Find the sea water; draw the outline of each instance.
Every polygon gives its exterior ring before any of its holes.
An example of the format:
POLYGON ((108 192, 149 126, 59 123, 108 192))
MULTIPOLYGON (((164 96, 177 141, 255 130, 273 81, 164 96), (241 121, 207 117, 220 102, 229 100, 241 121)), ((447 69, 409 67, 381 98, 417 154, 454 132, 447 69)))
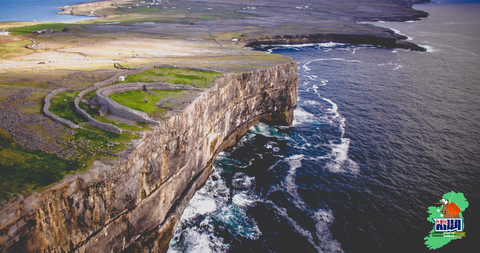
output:
POLYGON ((411 41, 427 48, 426 53, 361 45, 357 46, 331 43, 298 47, 264 48, 270 52, 289 56, 298 61, 300 82, 298 104, 294 112, 293 125, 288 127, 270 126, 262 123, 253 127, 234 147, 219 154, 213 166, 213 172, 205 186, 196 193, 185 210, 172 239, 169 252, 429 252, 423 242, 434 225, 427 220, 427 209, 449 191, 463 192, 471 205, 464 213, 466 238, 452 242, 435 252, 477 252, 480 245, 478 240, 480 191, 480 4, 428 4, 414 6, 430 13, 430 17, 420 21, 382 24, 410 37, 411 41))
POLYGON ((89 19, 89 17, 81 16, 61 15, 55 14, 61 10, 60 7, 62 6, 78 4, 87 1, 83 0, 47 0, 49 1, 41 0, 0 0, 0 22, 15 21, 29 21, 48 22, 71 21, 89 19))

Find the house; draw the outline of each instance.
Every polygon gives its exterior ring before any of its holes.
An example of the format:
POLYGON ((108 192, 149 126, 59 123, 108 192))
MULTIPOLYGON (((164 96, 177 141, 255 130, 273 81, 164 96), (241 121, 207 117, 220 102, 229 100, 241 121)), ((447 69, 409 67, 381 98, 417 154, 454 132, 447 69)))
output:
POLYGON ((123 82, 124 80, 125 82, 125 76, 119 76, 118 80, 123 82))

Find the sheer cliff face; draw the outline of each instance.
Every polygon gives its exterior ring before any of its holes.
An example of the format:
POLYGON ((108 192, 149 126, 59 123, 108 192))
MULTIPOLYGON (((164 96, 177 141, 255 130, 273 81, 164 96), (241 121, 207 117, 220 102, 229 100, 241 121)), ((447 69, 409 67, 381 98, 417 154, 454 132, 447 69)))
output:
POLYGON ((263 121, 278 124, 290 124, 293 116, 293 109, 296 104, 298 85, 297 64, 293 62, 262 70, 239 74, 231 74, 216 80, 215 87, 203 94, 181 113, 172 118, 147 134, 127 158, 117 162, 115 166, 103 166, 99 164, 83 175, 76 176, 40 193, 16 200, 0 210, 0 252, 42 252, 46 251, 111 252, 128 251, 143 248, 165 251, 176 223, 189 200, 197 189, 205 182, 210 172, 212 162, 218 152, 235 143, 251 126, 263 121))

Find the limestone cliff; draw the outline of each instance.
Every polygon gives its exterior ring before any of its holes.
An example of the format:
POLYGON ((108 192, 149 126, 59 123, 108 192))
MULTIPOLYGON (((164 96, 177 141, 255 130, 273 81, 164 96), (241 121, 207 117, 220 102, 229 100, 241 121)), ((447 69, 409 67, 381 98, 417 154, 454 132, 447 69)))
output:
POLYGON ((35 193, 27 197, 19 197, 0 210, 0 252, 110 252, 133 251, 149 249, 162 252, 166 251, 175 225, 189 200, 197 189, 203 185, 210 173, 212 163, 218 152, 235 143, 251 126, 263 121, 279 124, 290 124, 293 116, 293 109, 296 104, 298 86, 297 65, 294 61, 266 69, 238 74, 231 74, 217 80, 213 88, 204 93, 180 114, 161 124, 152 131, 147 133, 142 140, 127 157, 118 161, 112 166, 107 166, 100 163, 86 173, 72 177, 40 193, 35 193))

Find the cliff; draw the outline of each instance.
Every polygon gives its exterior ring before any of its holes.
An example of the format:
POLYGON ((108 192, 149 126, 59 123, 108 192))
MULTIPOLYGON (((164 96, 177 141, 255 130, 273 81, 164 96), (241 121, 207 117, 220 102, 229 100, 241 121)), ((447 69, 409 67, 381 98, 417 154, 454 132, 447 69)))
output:
POLYGON ((214 87, 197 98, 184 112, 173 117, 146 134, 142 140, 128 156, 115 162, 113 166, 97 162, 95 167, 83 174, 70 177, 57 185, 42 192, 18 198, 0 210, 0 252, 110 252, 135 251, 148 248, 157 251, 165 252, 177 221, 194 192, 205 183, 216 155, 222 150, 235 143, 252 126, 261 121, 277 124, 290 124, 293 117, 293 109, 296 104, 298 86, 297 65, 294 61, 266 69, 238 74, 231 74, 216 81, 214 87))

